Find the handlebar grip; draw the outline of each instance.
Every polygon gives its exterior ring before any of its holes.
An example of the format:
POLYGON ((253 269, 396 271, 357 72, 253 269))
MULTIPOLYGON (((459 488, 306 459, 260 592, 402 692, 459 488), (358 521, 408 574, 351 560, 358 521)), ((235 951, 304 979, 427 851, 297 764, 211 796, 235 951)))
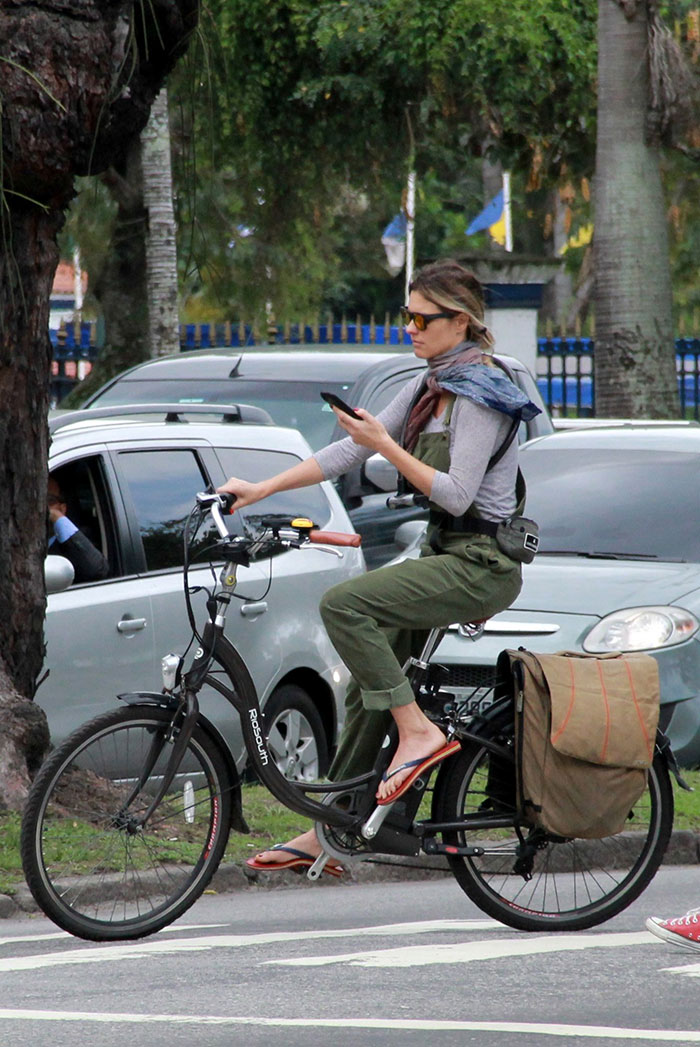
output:
POLYGON ((234 504, 237 499, 235 495, 231 493, 220 492, 219 497, 222 503, 222 507, 225 512, 230 513, 234 504))
POLYGON ((359 547, 361 544, 361 536, 358 534, 354 534, 316 530, 312 530, 309 535, 310 542, 316 544, 325 544, 337 546, 342 546, 359 547))
POLYGON ((414 494, 410 493, 411 494, 391 495, 386 499, 387 508, 391 509, 395 509, 407 507, 412 507, 416 505, 414 494))

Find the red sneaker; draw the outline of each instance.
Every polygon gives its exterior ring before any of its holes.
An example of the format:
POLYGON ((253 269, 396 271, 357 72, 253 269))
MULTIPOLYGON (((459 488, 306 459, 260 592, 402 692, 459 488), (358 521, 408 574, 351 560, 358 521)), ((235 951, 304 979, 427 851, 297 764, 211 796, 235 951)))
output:
POLYGON ((660 938, 685 948, 700 952, 700 907, 689 911, 681 917, 664 920, 654 917, 647 919, 646 926, 651 933, 660 938))

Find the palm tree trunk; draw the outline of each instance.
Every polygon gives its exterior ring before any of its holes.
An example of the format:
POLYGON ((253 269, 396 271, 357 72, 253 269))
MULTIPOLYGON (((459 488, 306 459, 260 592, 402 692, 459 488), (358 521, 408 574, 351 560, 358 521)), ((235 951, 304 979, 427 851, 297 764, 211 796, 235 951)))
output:
POLYGON ((146 127, 141 135, 141 156, 144 202, 148 217, 148 234, 146 246, 150 356, 157 356, 179 351, 178 283, 177 278, 176 229, 173 205, 171 160, 167 89, 163 88, 156 98, 146 127))
POLYGON ((647 0, 598 0, 598 117, 595 191, 595 315, 596 413, 600 416, 671 418, 679 415, 672 319, 672 300, 666 213, 661 181, 658 150, 647 142, 648 82, 647 48, 648 44, 647 0))

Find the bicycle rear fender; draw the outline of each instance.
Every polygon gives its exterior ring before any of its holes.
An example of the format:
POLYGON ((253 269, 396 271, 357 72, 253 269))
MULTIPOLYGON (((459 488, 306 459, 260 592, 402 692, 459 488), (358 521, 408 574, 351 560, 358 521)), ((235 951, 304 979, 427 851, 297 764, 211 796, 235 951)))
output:
MULTIPOLYGON (((243 814, 240 776, 237 769, 229 748, 219 730, 200 710, 197 720, 197 724, 218 746, 227 764, 231 782, 231 828, 240 833, 248 834, 250 831, 243 814)), ((160 692, 134 692, 119 694, 117 697, 126 704, 133 707, 141 705, 150 706, 156 705, 161 707, 175 709, 179 700, 172 695, 160 692)))

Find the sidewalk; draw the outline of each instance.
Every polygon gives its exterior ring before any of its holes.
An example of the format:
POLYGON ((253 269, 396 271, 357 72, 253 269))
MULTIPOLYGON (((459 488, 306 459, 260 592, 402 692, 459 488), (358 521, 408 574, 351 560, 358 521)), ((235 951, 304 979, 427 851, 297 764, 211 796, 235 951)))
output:
MULTIPOLYGON (((324 877, 323 886, 391 882, 412 882, 443 877, 451 875, 445 859, 441 856, 422 856, 416 858, 406 857, 378 856, 363 862, 348 863, 343 878, 324 877)), ((249 869, 243 862, 220 866, 208 889, 222 894, 240 890, 314 887, 315 885, 304 876, 289 870, 274 872, 260 872, 249 869)), ((700 833, 687 830, 673 832, 662 864, 675 865, 692 865, 700 863, 700 833)), ((0 894, 0 918, 14 918, 39 911, 26 886, 18 885, 16 894, 12 897, 0 894)))

